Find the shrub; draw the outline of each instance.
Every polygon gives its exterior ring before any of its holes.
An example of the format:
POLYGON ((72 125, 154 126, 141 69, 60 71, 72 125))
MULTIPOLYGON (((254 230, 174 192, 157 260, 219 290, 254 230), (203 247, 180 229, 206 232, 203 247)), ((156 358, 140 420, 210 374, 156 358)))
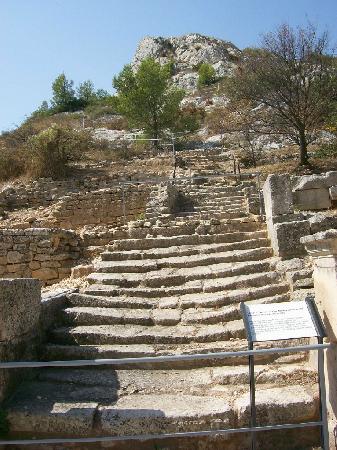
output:
POLYGON ((216 81, 216 74, 215 70, 212 65, 211 65, 207 63, 202 63, 204 64, 201 64, 198 70, 198 87, 207 86, 211 85, 212 84, 216 81))
POLYGON ((0 149, 0 181, 5 181, 14 178, 18 177, 23 174, 24 170, 24 164, 21 152, 13 150, 5 149, 0 149))
POLYGON ((325 144, 321 145, 319 149, 316 152, 316 156, 320 157, 321 158, 328 158, 332 157, 336 158, 337 156, 337 139, 333 140, 335 141, 325 144))
POLYGON ((69 163, 81 160, 92 144, 91 135, 87 132, 73 130, 69 128, 62 128, 55 125, 28 139, 25 147, 26 167, 27 173, 34 178, 45 177, 50 177, 55 179, 65 177, 69 171, 69 163))

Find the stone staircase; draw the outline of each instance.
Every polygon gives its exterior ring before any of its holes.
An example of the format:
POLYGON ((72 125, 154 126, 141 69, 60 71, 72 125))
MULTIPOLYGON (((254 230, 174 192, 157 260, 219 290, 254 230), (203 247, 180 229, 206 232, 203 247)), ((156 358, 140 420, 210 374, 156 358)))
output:
MULTIPOLYGON (((291 301, 289 283, 275 269, 276 262, 268 241, 265 225, 246 214, 242 186, 224 186, 206 183, 189 189, 190 198, 195 197, 194 210, 150 220, 151 227, 139 229, 136 237, 113 241, 102 254, 94 273, 88 276, 89 286, 81 292, 70 294, 58 326, 50 334, 43 358, 51 360, 118 358, 206 353, 248 349, 239 307, 240 302, 263 303, 291 301)), ((136 366, 125 363, 114 367, 43 369, 36 378, 20 387, 8 406, 8 415, 12 434, 23 436, 75 436, 157 434, 169 432, 232 428, 249 425, 249 387, 247 357, 177 362, 149 362, 136 366)), ((262 354, 256 358, 257 408, 259 425, 316 420, 319 411, 315 370, 308 365, 306 353, 262 354)), ((224 437, 168 439, 164 441, 152 440, 114 444, 80 445, 75 448, 159 449, 186 450, 249 449, 249 435, 232 435, 224 437)), ((306 429, 264 433, 258 436, 258 449, 310 449, 317 445, 318 432, 306 429)), ((264 347, 297 345, 300 341, 260 344, 264 347)))
POLYGON ((220 148, 218 149, 196 150, 186 150, 177 153, 178 161, 178 167, 194 173, 207 176, 208 175, 221 174, 227 172, 232 172, 233 168, 233 163, 228 153, 220 148))

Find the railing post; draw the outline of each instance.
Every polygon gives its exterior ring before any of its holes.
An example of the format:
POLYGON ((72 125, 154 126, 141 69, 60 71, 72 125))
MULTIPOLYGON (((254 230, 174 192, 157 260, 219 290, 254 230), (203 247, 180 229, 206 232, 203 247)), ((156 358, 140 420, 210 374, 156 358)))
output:
POLYGON ((124 182, 122 185, 122 203, 123 219, 124 225, 126 225, 126 213, 125 196, 125 191, 124 182))

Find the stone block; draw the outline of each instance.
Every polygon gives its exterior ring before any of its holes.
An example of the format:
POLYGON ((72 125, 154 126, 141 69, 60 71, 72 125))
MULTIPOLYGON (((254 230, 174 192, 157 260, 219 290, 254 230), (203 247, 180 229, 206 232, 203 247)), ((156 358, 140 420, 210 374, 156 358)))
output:
POLYGON ((304 175, 306 176, 299 177, 299 179, 295 183, 292 190, 296 191, 314 189, 319 189, 326 188, 327 186, 327 180, 326 175, 304 175))
POLYGON ((273 246, 274 251, 276 255, 285 258, 290 258, 299 257, 305 255, 305 249, 303 245, 300 240, 303 236, 310 234, 310 226, 309 221, 299 221, 297 222, 290 222, 278 223, 273 226, 271 238, 273 246))
POLYGON ((328 216, 322 213, 318 213, 309 219, 311 234, 313 234, 331 229, 337 229, 337 215, 332 216, 328 216))
POLYGON ((13 264, 20 263, 22 260, 24 256, 25 255, 23 255, 17 251, 9 251, 7 255, 7 261, 9 264, 13 264))
POLYGON ((43 268, 33 271, 32 274, 33 278, 36 278, 42 281, 46 281, 59 278, 58 277, 58 273, 57 270, 50 268, 43 268))
POLYGON ((333 201, 337 201, 337 185, 336 185, 329 187, 329 195, 331 200, 333 201))
POLYGON ((326 183, 327 187, 337 186, 337 171, 326 172, 326 183))
POLYGON ((316 210, 327 209, 331 207, 331 202, 328 189, 324 187, 322 188, 313 189, 299 190, 294 192, 294 202, 297 208, 301 210, 316 210))
POLYGON ((40 281, 31 279, 4 279, 0 281, 0 341, 7 341, 27 334, 35 330, 39 322, 40 317, 41 299, 40 281))
MULTIPOLYGON (((258 425, 267 425, 285 423, 295 423, 313 420, 317 418, 318 412, 318 400, 316 396, 305 387, 295 386, 287 386, 287 387, 259 390, 256 399, 257 421, 258 425)), ((248 426, 250 414, 250 402, 249 393, 241 396, 235 402, 235 407, 237 410, 239 426, 248 426)))
POLYGON ((268 176, 266 181, 263 187, 263 194, 265 207, 266 217, 272 217, 277 215, 288 214, 293 213, 293 204, 291 186, 290 178, 288 174, 280 175, 273 174, 268 176))

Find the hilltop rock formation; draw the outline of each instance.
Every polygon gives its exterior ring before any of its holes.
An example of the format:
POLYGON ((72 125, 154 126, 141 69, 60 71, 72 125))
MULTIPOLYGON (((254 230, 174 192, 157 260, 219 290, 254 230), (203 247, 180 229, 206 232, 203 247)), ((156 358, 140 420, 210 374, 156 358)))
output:
POLYGON ((198 76, 197 71, 200 64, 205 62, 210 64, 214 67, 217 76, 221 77, 230 74, 236 66, 236 62, 240 54, 240 50, 230 42, 193 33, 177 37, 163 38, 165 37, 146 37, 140 41, 134 57, 132 63, 133 68, 137 69, 142 60, 150 57, 163 64, 170 62, 174 62, 174 74, 173 79, 176 84, 185 89, 192 90, 196 88, 197 80, 198 76))

